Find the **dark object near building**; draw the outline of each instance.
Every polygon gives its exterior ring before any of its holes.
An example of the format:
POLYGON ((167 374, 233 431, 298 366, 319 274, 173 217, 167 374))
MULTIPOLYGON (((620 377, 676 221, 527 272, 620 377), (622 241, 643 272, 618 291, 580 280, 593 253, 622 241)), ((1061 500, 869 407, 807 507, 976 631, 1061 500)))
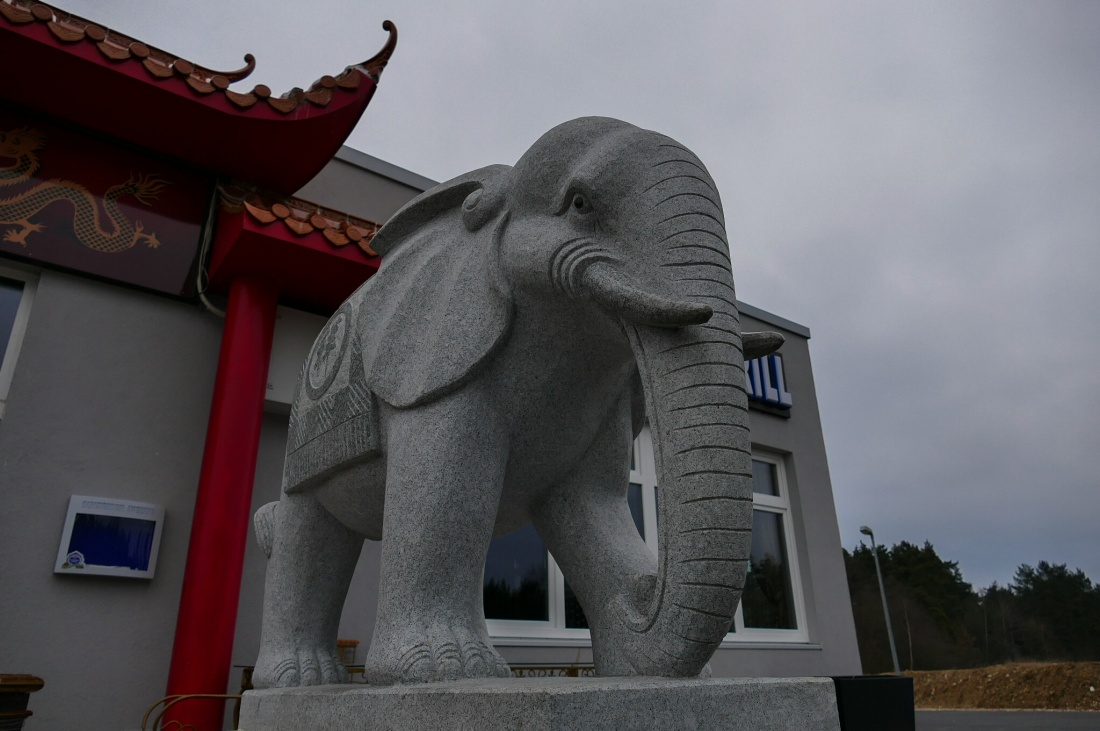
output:
POLYGON ((30 694, 39 690, 43 687, 44 681, 36 676, 25 674, 0 674, 0 731, 18 731, 23 728, 24 720, 34 713, 27 709, 30 694))
POLYGON ((897 676, 841 676, 833 678, 836 690, 841 731, 915 731, 915 716, 913 682, 912 678, 897 676))

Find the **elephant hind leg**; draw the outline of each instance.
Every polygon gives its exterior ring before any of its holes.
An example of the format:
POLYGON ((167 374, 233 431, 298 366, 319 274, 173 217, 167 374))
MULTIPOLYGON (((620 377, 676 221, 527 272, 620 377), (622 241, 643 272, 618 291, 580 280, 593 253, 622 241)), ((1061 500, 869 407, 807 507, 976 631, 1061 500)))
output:
POLYGON ((309 493, 284 495, 274 512, 272 544, 266 579, 260 650, 252 682, 256 688, 301 686, 341 682, 344 670, 336 660, 336 642, 340 617, 349 584, 361 551, 363 539, 332 517, 309 493))

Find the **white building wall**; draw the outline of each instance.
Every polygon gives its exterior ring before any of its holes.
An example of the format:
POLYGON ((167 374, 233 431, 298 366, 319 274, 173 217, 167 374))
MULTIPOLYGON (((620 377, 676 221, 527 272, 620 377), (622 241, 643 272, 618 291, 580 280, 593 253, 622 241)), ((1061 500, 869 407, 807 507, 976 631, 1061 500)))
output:
POLYGON ((43 270, 0 427, 0 601, 0 660, 5 672, 33 673, 45 679, 45 687, 32 697, 33 724, 42 729, 136 729, 147 706, 164 694, 222 325, 195 306, 70 275, 43 270), (162 504, 167 511, 155 579, 145 580, 54 574, 53 569, 70 494, 128 499, 162 504))

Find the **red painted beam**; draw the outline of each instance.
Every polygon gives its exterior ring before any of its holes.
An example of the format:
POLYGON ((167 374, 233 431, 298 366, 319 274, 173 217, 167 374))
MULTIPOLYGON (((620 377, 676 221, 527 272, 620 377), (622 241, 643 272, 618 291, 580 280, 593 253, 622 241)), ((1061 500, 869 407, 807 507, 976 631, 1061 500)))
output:
MULTIPOLYGON (((278 296, 276 287, 255 276, 242 275, 233 281, 230 290, 189 547, 166 694, 226 693, 236 624, 239 593, 249 524, 254 478, 278 296)), ((170 721, 180 721, 180 728, 193 726, 197 731, 221 730, 225 702, 195 701, 176 705, 165 719, 166 729, 170 721)))

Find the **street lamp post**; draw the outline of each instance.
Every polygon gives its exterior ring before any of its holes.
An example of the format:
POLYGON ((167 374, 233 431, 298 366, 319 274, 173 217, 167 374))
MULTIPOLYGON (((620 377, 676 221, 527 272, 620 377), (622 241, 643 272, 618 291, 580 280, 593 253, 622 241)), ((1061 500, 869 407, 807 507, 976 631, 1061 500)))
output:
POLYGON ((896 676, 901 674, 898 659, 887 602, 882 575, 879 562, 877 546, 875 540, 873 531, 867 526, 860 526, 860 533, 866 535, 870 538, 872 545, 872 551, 879 585, 889 642, 895 672, 896 676))

